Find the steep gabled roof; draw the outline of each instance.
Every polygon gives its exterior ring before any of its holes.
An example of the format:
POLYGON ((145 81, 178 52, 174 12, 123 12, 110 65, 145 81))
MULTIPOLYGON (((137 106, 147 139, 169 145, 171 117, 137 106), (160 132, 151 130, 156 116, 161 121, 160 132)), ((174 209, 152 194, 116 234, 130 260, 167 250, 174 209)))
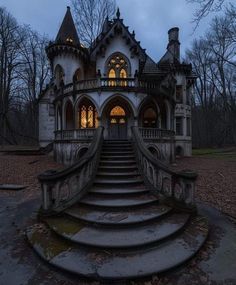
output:
POLYGON ((70 9, 70 7, 67 7, 67 11, 64 18, 58 33, 56 38, 55 43, 71 44, 76 45, 74 46, 80 45, 79 37, 78 36, 75 26, 70 9))
POLYGON ((92 56, 97 54, 100 53, 104 52, 104 51, 116 34, 120 34, 126 42, 126 44, 130 46, 130 51, 134 54, 142 56, 142 59, 145 60, 146 55, 145 50, 140 46, 140 42, 135 39, 135 33, 130 33, 128 27, 124 25, 123 21, 124 20, 120 18, 120 13, 118 8, 116 15, 116 18, 111 21, 107 19, 105 20, 101 34, 99 35, 93 43, 90 48, 90 51, 92 56))
POLYGON ((146 59, 142 72, 144 74, 158 74, 163 72, 158 68, 158 66, 154 61, 153 59, 148 56, 147 55, 146 59))

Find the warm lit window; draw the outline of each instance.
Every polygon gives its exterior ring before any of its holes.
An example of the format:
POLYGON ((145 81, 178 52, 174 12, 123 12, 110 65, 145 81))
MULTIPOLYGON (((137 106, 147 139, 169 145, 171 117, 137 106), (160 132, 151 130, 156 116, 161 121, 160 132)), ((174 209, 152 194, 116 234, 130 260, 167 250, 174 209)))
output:
POLYGON ((96 109, 92 103, 88 100, 83 100, 83 102, 79 105, 78 112, 78 128, 97 128, 98 126, 98 114, 96 109))
POLYGON ((120 54, 116 54, 109 60, 108 65, 108 77, 111 78, 116 78, 119 80, 110 80, 109 83, 110 86, 125 86, 127 85, 127 81, 121 79, 126 79, 128 76, 128 64, 124 57, 120 54))
POLYGON ((123 108, 119 106, 117 106, 113 108, 110 113, 110 116, 125 116, 125 112, 123 108))

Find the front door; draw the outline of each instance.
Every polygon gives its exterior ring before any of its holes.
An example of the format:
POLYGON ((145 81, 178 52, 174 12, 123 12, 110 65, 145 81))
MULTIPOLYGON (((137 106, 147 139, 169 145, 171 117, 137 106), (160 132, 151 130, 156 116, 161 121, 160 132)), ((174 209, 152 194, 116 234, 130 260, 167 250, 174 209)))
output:
POLYGON ((116 106, 111 110, 109 120, 109 138, 111 139, 120 140, 127 139, 127 118, 125 112, 123 108, 119 106, 116 106))

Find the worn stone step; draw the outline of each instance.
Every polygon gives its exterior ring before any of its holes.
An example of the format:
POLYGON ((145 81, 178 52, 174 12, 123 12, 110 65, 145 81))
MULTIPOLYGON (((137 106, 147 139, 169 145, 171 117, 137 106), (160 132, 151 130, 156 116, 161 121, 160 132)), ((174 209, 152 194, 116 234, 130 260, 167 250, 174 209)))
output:
POLYGON ((122 150, 116 151, 110 150, 112 151, 103 151, 101 152, 101 156, 128 156, 126 155, 130 156, 129 155, 133 156, 134 155, 134 151, 130 150, 132 151, 126 151, 122 150))
POLYGON ((173 239, 169 239, 157 246, 153 245, 145 248, 129 250, 125 249, 112 249, 100 250, 89 247, 76 245, 58 237, 43 224, 37 225, 33 228, 28 229, 27 233, 27 237, 32 246, 39 255, 50 264, 71 273, 77 274, 84 277, 107 281, 135 279, 149 276, 161 273, 179 266, 194 256, 198 251, 206 240, 208 233, 208 225, 206 220, 202 217, 196 216, 185 229, 173 239))
POLYGON ((107 177, 96 177, 95 182, 94 180, 94 185, 103 185, 101 186, 110 185, 122 185, 124 186, 135 185, 143 183, 143 179, 138 175, 136 177, 132 178, 125 178, 113 177, 115 178, 107 177))
POLYGON ((121 155, 110 155, 112 156, 106 155, 101 155, 101 160, 108 160, 112 161, 116 160, 114 161, 118 160, 121 161, 134 159, 135 157, 133 153, 133 155, 127 154, 128 155, 123 154, 121 155))
POLYGON ((108 166, 104 166, 100 165, 98 168, 98 171, 105 172, 103 171, 112 173, 116 172, 120 172, 121 173, 133 171, 138 171, 138 168, 136 164, 132 164, 134 165, 121 165, 113 166, 115 165, 108 166))
POLYGON ((148 205, 144 205, 144 207, 139 206, 138 208, 130 209, 122 210, 124 209, 110 209, 110 211, 106 209, 99 208, 95 208, 81 204, 76 204, 70 208, 65 211, 66 214, 75 219, 90 223, 100 224, 108 226, 128 226, 132 225, 137 224, 147 223, 153 220, 156 220, 164 217, 172 211, 172 208, 165 205, 158 204, 148 205))
POLYGON ((76 243, 88 246, 102 248, 106 249, 111 248, 130 248, 147 246, 152 243, 157 243, 175 234, 183 228, 189 219, 189 215, 182 213, 178 214, 171 215, 160 221, 153 221, 152 223, 145 225, 146 224, 139 225, 137 224, 128 228, 105 227, 101 225, 99 227, 91 224, 89 225, 63 217, 54 217, 45 219, 46 222, 52 230, 64 238, 76 243))
POLYGON ((112 197, 105 195, 101 195, 89 194, 84 197, 84 198, 80 200, 80 203, 87 205, 95 206, 100 207, 115 208, 115 207, 122 208, 139 206, 148 204, 157 203, 159 203, 158 202, 157 198, 153 195, 149 194, 138 195, 134 197, 134 196, 128 197, 130 196, 120 197, 112 197))
POLYGON ((111 195, 115 195, 136 194, 148 193, 150 191, 142 184, 140 185, 136 185, 129 187, 121 187, 120 185, 106 186, 93 186, 89 191, 90 193, 94 193, 111 195))
POLYGON ((141 175, 139 173, 138 171, 126 172, 114 172, 102 171, 104 172, 98 171, 97 173, 97 177, 100 178, 104 177, 105 179, 105 177, 110 179, 111 178, 115 178, 113 179, 120 178, 133 178, 141 175))
POLYGON ((100 165, 103 166, 128 166, 128 165, 132 166, 136 165, 137 167, 136 161, 134 159, 120 160, 102 160, 101 158, 100 163, 100 165))

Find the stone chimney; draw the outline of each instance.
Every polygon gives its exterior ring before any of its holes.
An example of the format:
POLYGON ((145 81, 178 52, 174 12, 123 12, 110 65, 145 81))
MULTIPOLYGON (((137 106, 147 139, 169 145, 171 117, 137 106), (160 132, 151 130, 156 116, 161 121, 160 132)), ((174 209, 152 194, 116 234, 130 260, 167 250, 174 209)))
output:
POLYGON ((171 28, 168 32, 169 38, 169 42, 167 48, 167 49, 169 52, 173 57, 173 62, 177 59, 179 62, 180 60, 180 50, 179 33, 179 28, 177 27, 173 27, 175 28, 171 28))

